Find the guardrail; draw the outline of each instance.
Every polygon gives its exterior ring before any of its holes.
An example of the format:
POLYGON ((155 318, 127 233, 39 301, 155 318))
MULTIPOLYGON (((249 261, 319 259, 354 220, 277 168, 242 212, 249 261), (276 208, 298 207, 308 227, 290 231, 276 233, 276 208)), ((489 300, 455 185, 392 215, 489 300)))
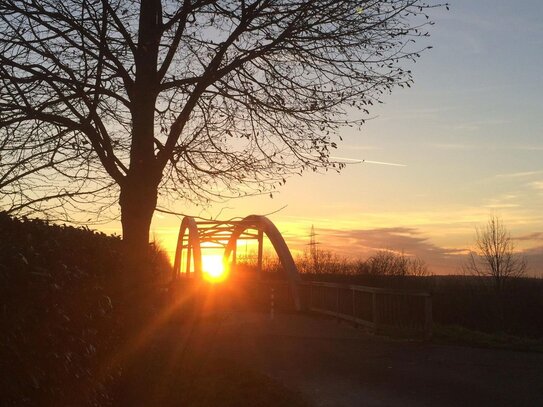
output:
MULTIPOLYGON (((388 333, 429 338, 432 334, 432 299, 430 293, 424 292, 370 287, 355 285, 320 282, 306 281, 298 284, 302 309, 309 311, 328 315, 364 326, 376 333, 388 333)), ((205 289, 194 291, 207 297, 207 306, 219 309, 232 308, 269 310, 272 292, 275 310, 291 312, 296 310, 290 285, 286 282, 273 280, 265 281, 250 279, 236 279, 235 284, 217 285, 193 285, 201 281, 183 277, 171 288, 175 298, 180 294, 173 291, 193 286, 205 289)))
POLYGON ((342 319, 354 322, 367 327, 376 333, 396 331, 411 335, 420 333, 425 338, 430 338, 432 334, 432 302, 431 295, 426 292, 420 292, 378 288, 353 285, 318 282, 302 282, 301 291, 303 304, 307 310, 336 317, 342 319))

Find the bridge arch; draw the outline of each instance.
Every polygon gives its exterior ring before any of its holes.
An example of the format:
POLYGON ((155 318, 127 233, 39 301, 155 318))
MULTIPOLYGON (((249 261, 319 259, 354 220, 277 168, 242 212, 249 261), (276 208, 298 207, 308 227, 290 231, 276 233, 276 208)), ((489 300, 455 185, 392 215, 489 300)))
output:
POLYGON ((235 262, 237 242, 240 239, 258 239, 259 249, 259 270, 262 262, 263 234, 267 236, 272 244, 285 271, 290 290, 297 310, 301 310, 301 302, 299 292, 300 277, 292 256, 284 239, 275 225, 266 216, 250 215, 241 220, 231 221, 196 221, 193 217, 187 216, 183 218, 179 231, 173 270, 173 280, 178 280, 182 273, 183 250, 187 252, 185 268, 186 275, 191 272, 191 260, 194 266, 194 276, 199 279, 203 278, 202 269, 202 243, 215 245, 224 248, 223 258, 226 264, 233 252, 235 262), (249 230, 258 230, 258 237, 246 231, 249 230))
POLYGON ((190 273, 191 258, 191 254, 194 267, 195 276, 202 277, 202 258, 199 234, 197 224, 194 218, 187 216, 183 218, 179 231, 174 262, 173 275, 174 281, 180 277, 181 269, 181 264, 183 249, 187 249, 186 268, 186 273, 190 273), (187 238, 187 242, 185 247, 185 235, 187 238))
POLYGON ((264 216, 256 215, 249 215, 239 222, 235 227, 225 248, 224 255, 224 260, 228 261, 232 252, 234 251, 239 237, 248 229, 255 229, 266 234, 273 246, 285 271, 291 292, 294 299, 296 310, 301 310, 301 304, 298 286, 301 281, 298 271, 291 253, 283 237, 275 225, 269 219, 264 216))

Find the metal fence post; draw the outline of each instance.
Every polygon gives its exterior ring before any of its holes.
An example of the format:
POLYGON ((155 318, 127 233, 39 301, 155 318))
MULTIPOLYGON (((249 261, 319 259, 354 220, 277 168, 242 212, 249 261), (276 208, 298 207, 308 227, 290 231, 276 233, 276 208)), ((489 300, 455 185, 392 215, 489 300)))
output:
POLYGON ((432 336, 432 323, 433 325, 432 316, 432 299, 430 295, 424 297, 424 313, 425 317, 424 324, 424 338, 429 340, 432 336))
POLYGON ((352 296, 352 309, 353 317, 356 318, 356 299, 355 292, 354 288, 351 288, 352 296))
POLYGON ((340 287, 337 287, 336 296, 336 311, 339 315, 340 311, 340 287))
POLYGON ((372 312, 374 328, 374 332, 378 334, 379 328, 379 318, 377 300, 377 293, 373 291, 372 296, 372 312))
POLYGON ((271 290, 270 301, 270 320, 274 320, 274 316, 275 312, 274 307, 275 309, 275 296, 274 289, 272 286, 271 290))

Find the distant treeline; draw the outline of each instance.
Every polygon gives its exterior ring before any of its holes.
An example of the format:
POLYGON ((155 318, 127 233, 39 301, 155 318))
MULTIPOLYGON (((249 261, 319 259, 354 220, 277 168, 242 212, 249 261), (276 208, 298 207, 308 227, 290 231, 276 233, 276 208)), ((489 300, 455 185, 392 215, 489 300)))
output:
MULTIPOLYGON (((388 250, 381 250, 364 260, 362 259, 351 260, 326 250, 318 250, 311 252, 305 252, 294 259, 300 273, 305 274, 361 275, 386 276, 427 276, 431 274, 427 264, 419 257, 406 255, 405 253, 388 250)), ((278 271, 282 268, 277 256, 266 253, 263 258, 263 269, 270 271, 278 271)), ((250 254, 245 256, 238 256, 236 268, 254 269, 256 265, 256 254, 250 254)))

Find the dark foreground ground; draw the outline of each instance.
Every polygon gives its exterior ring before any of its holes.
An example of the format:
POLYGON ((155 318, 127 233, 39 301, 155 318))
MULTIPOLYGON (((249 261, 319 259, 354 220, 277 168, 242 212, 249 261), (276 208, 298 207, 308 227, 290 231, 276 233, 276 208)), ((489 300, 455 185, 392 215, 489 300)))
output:
MULTIPOLYGON (((528 406, 543 406, 543 354, 535 353, 450 346, 375 337, 351 326, 334 320, 301 315, 279 314, 271 321, 269 314, 247 313, 227 313, 202 323, 195 329, 181 325, 174 326, 164 345, 178 348, 195 358, 204 370, 216 360, 225 359, 235 361, 236 366, 265 374, 316 406, 528 406)), ((257 401, 248 399, 244 405, 260 405, 257 401)))

